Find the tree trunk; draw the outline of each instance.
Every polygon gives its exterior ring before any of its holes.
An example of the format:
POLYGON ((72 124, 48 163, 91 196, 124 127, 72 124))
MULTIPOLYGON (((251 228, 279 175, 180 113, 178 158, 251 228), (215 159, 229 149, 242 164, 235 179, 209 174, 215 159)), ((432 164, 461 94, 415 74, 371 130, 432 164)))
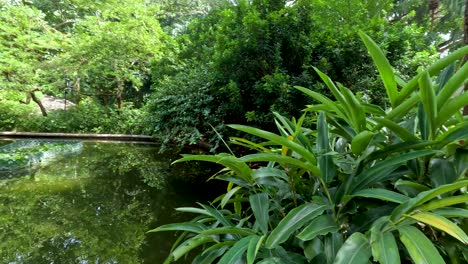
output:
POLYGON ((77 79, 74 86, 75 91, 76 95, 76 103, 78 106, 81 100, 81 96, 80 89, 81 91, 80 82, 80 78, 77 78, 77 79))
POLYGON ((116 96, 118 107, 118 109, 121 109, 123 106, 123 101, 122 96, 124 88, 124 85, 122 81, 118 81, 117 86, 117 92, 116 96))
POLYGON ((36 96, 34 91, 30 92, 32 100, 39 106, 39 107, 43 116, 47 116, 48 115, 46 110, 42 103, 36 96))
MULTIPOLYGON (((465 4, 464 23, 464 45, 468 45, 468 0, 466 0, 465 4)), ((468 115, 468 105, 465 105, 463 111, 463 115, 468 115)), ((468 55, 465 55, 463 61, 462 65, 468 61, 468 55)), ((464 92, 467 92, 468 90, 468 83, 465 83, 464 88, 464 92)))
POLYGON ((30 91, 25 91, 26 93, 26 99, 23 101, 22 99, 20 102, 25 104, 29 104, 31 100, 32 99, 39 107, 43 116, 47 116, 48 115, 46 110, 41 101, 36 97, 35 92, 41 90, 38 88, 36 88, 30 91))

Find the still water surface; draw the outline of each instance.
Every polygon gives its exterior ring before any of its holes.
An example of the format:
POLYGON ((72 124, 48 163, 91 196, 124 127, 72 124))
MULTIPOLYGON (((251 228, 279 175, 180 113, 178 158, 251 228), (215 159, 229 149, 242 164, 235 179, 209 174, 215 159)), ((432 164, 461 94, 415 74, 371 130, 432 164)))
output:
MULTIPOLYGON (((193 206, 196 200, 203 200, 189 183, 179 179, 190 178, 191 169, 170 167, 171 159, 176 158, 159 155, 156 147, 141 145, 106 143, 88 143, 84 144, 82 152, 73 156, 69 156, 37 169, 26 175, 0 179, 0 263, 35 263, 87 263, 162 263, 176 237, 174 233, 145 233, 150 229, 162 224, 183 220, 186 215, 179 214, 173 209, 182 206, 193 206)), ((0 140, 0 145, 8 143, 0 140)), ((182 262, 191 263, 187 260, 182 262)))

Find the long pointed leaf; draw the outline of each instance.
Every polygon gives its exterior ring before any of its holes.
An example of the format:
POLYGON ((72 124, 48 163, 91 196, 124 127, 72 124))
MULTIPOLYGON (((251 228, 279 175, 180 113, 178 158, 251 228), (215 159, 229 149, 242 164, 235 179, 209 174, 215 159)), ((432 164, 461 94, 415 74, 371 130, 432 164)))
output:
POLYGON ((410 217, 420 222, 422 222, 432 226, 450 235, 465 244, 468 244, 468 237, 466 233, 462 229, 452 222, 444 217, 433 213, 427 212, 423 212, 411 215, 410 217))
POLYGON ((322 177, 326 183, 330 182, 334 177, 336 175, 332 156, 325 154, 331 151, 329 138, 328 131, 328 126, 326 121, 325 112, 320 112, 317 125, 318 134, 317 139, 317 150, 319 153, 318 162, 319 168, 322 174, 322 177))
POLYGON ((434 121, 436 117, 437 111, 437 105, 436 101, 435 92, 432 86, 429 74, 426 72, 422 74, 422 75, 419 81, 420 91, 420 95, 423 107, 425 111, 425 120, 428 124, 429 129, 430 133, 429 139, 433 139, 435 128, 434 121))
POLYGON ((375 117, 377 118, 373 118, 377 123, 388 128, 397 135, 404 141, 419 141, 418 137, 417 137, 398 124, 386 118, 381 118, 375 117))
POLYGON ((374 198, 382 200, 387 201, 398 203, 403 203, 405 202, 410 198, 406 196, 399 193, 384 189, 374 188, 376 189, 365 189, 357 192, 353 194, 353 196, 358 197, 374 198))
POLYGON ((174 250, 171 254, 173 257, 175 261, 176 261, 183 256, 187 254, 192 250, 197 247, 208 243, 214 242, 214 239, 210 237, 198 235, 185 241, 174 250))
POLYGON ((367 264, 371 255, 371 251, 370 244, 367 238, 363 234, 356 232, 351 235, 345 242, 338 252, 335 259, 334 264, 367 264))
POLYGON ((382 217, 375 221, 370 231, 371 238, 371 242, 372 254, 374 258, 374 261, 384 264, 396 264, 400 263, 399 251, 394 235, 389 231, 383 232, 382 229, 383 226, 389 223, 388 221, 388 217, 382 217))
MULTIPOLYGON (((434 76, 442 70, 451 64, 464 57, 468 52, 468 46, 464 46, 451 53, 447 56, 439 60, 428 68, 426 72, 429 72, 430 76, 434 76)), ((397 102, 400 103, 407 99, 414 91, 417 87, 419 78, 421 77, 422 73, 420 73, 408 82, 406 86, 402 88, 400 92, 398 97, 397 102)))
POLYGON ((435 127, 439 127, 445 123, 448 120, 455 114, 458 112, 460 112, 463 107, 467 104, 468 100, 468 92, 464 92, 464 93, 449 101, 441 108, 439 112, 435 121, 435 127))
POLYGON ((245 252, 246 251, 249 244, 250 240, 255 239, 255 236, 248 236, 250 237, 245 237, 240 240, 235 244, 234 243, 233 247, 228 250, 219 261, 218 264, 235 264, 240 262, 245 252))
POLYGON ((283 146, 285 146, 294 151, 300 155, 305 159, 311 163, 316 165, 316 159, 313 153, 297 143, 273 133, 269 132, 259 129, 247 126, 241 125, 230 125, 231 128, 251 134, 265 139, 270 140, 276 144, 283 146))
POLYGON ((468 76, 468 64, 465 63, 447 82, 441 90, 437 96, 437 105, 439 109, 442 108, 458 89, 463 86, 463 83, 467 80, 468 76))
POLYGON ((237 158, 231 155, 227 154, 219 154, 217 155, 183 155, 183 158, 176 160, 174 163, 189 161, 206 161, 220 164, 226 167, 235 172, 235 175, 240 178, 249 183, 254 183, 251 175, 252 171, 248 165, 241 161, 237 158))
POLYGON ((324 215, 318 216, 318 217, 311 221, 311 223, 305 227, 303 231, 296 236, 303 241, 307 241, 311 240, 320 235, 324 235, 330 233, 336 232, 340 229, 338 227, 331 216, 326 214, 324 215))
POLYGON ((247 264, 252 264, 254 263, 258 252, 265 237, 266 236, 257 237, 259 236, 254 236, 249 242, 249 244, 247 250, 247 264))
POLYGON ((354 178, 354 181, 351 186, 349 194, 352 194, 357 191, 361 189, 365 188, 374 183, 383 181, 396 169, 402 164, 407 161, 420 157, 429 155, 437 153, 437 151, 429 150, 421 150, 402 154, 399 156, 395 157, 379 162, 375 165, 354 178))
POLYGON ((187 222, 185 223, 180 223, 168 224, 160 226, 147 232, 153 232, 172 231, 186 231, 195 233, 199 233, 209 228, 200 223, 195 223, 187 222))
POLYGON ((275 229, 273 229, 270 235, 267 239, 265 243, 265 247, 270 249, 274 248, 280 244, 288 239, 295 232, 299 230, 304 224, 313 219, 322 213, 326 209, 326 205, 308 204, 304 204, 290 211, 280 222, 275 229))
POLYGON ((396 107, 397 103, 396 101, 398 94, 396 82, 393 70, 389 62, 382 51, 379 47, 369 36, 362 32, 359 32, 359 35, 364 43, 374 62, 377 67, 382 80, 386 89, 387 94, 393 107, 396 107))
MULTIPOLYGON (((391 219, 393 222, 400 218, 403 214, 407 214, 412 210, 417 207, 422 208, 421 210, 429 210, 439 208, 441 201, 447 199, 447 198, 442 199, 433 201, 435 207, 428 208, 428 205, 422 205, 425 203, 437 197, 442 194, 462 188, 468 186, 468 180, 465 180, 457 182, 451 184, 443 185, 431 190, 419 193, 417 196, 400 205, 392 212, 391 219)), ((450 205, 443 203, 441 207, 450 205)))
POLYGON ((414 262, 420 264, 445 264, 445 262, 442 258, 437 250, 430 240, 420 231, 416 228, 412 226, 405 226, 397 228, 400 234, 401 240, 405 246, 414 262))
POLYGON ((311 97, 320 102, 326 107, 328 111, 332 111, 336 113, 339 117, 345 120, 346 120, 346 116, 336 104, 335 102, 321 94, 302 87, 296 86, 295 87, 295 88, 310 96, 311 97))
POLYGON ((261 193, 249 196, 249 201, 253 212, 257 222, 264 235, 268 232, 269 208, 269 203, 268 194, 266 193, 261 193))
POLYGON ((321 175, 320 171, 318 167, 310 163, 307 163, 298 159, 287 156, 277 154, 263 153, 259 153, 257 154, 253 154, 244 156, 239 159, 245 162, 275 162, 289 166, 293 165, 304 169, 310 172, 315 175, 321 175))

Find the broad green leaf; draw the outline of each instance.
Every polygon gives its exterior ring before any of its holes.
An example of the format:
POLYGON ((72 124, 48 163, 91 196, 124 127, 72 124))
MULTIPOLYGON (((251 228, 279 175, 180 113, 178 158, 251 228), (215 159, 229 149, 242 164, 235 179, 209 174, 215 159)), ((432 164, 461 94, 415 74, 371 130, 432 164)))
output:
POLYGON ((420 91, 420 95, 423 107, 425 111, 425 119, 424 121, 428 122, 429 131, 430 131, 429 135, 430 135, 428 139, 433 139, 435 128, 434 120, 435 120, 437 113, 437 106, 434 88, 432 86, 429 74, 426 72, 424 72, 419 80, 420 91))
POLYGON ((200 223, 185 222, 187 223, 180 223, 168 224, 160 226, 147 232, 153 232, 172 231, 186 231, 195 233, 199 233, 209 228, 204 225, 200 223))
POLYGON ((212 207, 201 204, 199 205, 202 207, 207 211, 209 215, 213 217, 225 226, 232 226, 232 223, 218 210, 212 207))
POLYGON ((372 226, 370 230, 370 242, 373 256, 374 260, 384 264, 389 263, 400 263, 400 259, 398 247, 395 239, 393 235, 390 231, 382 231, 383 227, 389 224, 389 219, 386 215, 374 221, 372 226))
POLYGON ((446 83, 437 96, 437 105, 439 109, 443 107, 459 88, 463 86, 464 82, 467 80, 468 76, 468 65, 465 63, 446 83))
POLYGON ((468 92, 464 92, 464 93, 450 100, 443 106, 440 109, 434 124, 435 127, 439 127, 441 126, 456 113, 461 111, 461 109, 465 106, 468 101, 468 92))
POLYGON ((176 208, 176 211, 192 213, 198 214, 202 214, 210 216, 212 215, 207 211, 203 209, 199 208, 189 207, 178 207, 180 208, 176 208))
POLYGON ((235 264, 240 262, 243 258, 243 256, 246 251, 250 241, 256 237, 257 236, 249 236, 243 238, 235 243, 222 257, 219 261, 218 264, 235 264))
POLYGON ((432 201, 426 204, 417 207, 418 210, 427 210, 427 211, 449 206, 457 204, 467 203, 468 201, 468 193, 464 195, 450 196, 445 198, 439 199, 435 199, 432 201))
POLYGON ((309 89, 297 86, 294 87, 299 90, 313 98, 322 103, 326 110, 334 112, 341 118, 345 120, 346 120, 346 116, 345 115, 336 103, 325 96, 319 93, 313 91, 309 89))
POLYGON ((386 114, 384 110, 379 106, 371 104, 365 103, 361 103, 363 107, 365 112, 368 113, 373 114, 377 116, 385 116, 386 114))
POLYGON ((399 193, 384 189, 374 188, 376 189, 365 189, 357 192, 352 195, 355 197, 359 197, 374 198, 382 200, 387 201, 398 203, 402 203, 407 201, 410 198, 406 196, 399 193))
POLYGON ((229 192, 225 194, 221 201, 221 208, 224 208, 233 195, 238 191, 242 189, 240 186, 235 186, 237 187, 232 188, 229 192))
POLYGON ((363 171, 359 176, 355 176, 354 180, 351 186, 349 194, 353 194, 359 190, 365 188, 374 183, 383 181, 396 169, 403 163, 416 158, 433 154, 437 153, 437 151, 429 150, 421 150, 402 154, 400 155, 377 163, 372 167, 363 171))
MULTIPOLYGON (((405 100, 398 104, 398 106, 394 108, 387 113, 386 118, 393 121, 397 122, 407 115, 412 111, 413 111, 415 105, 420 101, 420 97, 418 93, 415 93, 405 100)), ((382 126, 377 126, 373 129, 375 130, 379 130, 382 126)))
POLYGON ((372 132, 365 130, 358 134, 354 137, 351 143, 351 149, 354 155, 360 155, 367 147, 369 143, 375 135, 372 132))
POLYGON ((305 242, 304 245, 304 255, 307 259, 309 262, 318 255, 324 251, 323 246, 323 244, 320 238, 316 238, 311 241, 305 242))
POLYGON ((338 252, 335 259, 334 264, 367 264, 371 255, 371 251, 370 244, 367 238, 361 233, 355 232, 345 241, 343 245, 338 252))
POLYGON ((255 180, 256 180, 260 178, 267 177, 273 177, 282 179, 287 182, 289 182, 289 180, 288 176, 285 171, 280 169, 269 167, 261 167, 255 170, 254 169, 253 176, 255 180))
POLYGON ((215 263, 216 258, 217 259, 225 253, 228 248, 227 246, 223 246, 225 247, 208 250, 205 250, 203 253, 196 256, 193 261, 192 264, 210 264, 215 263))
POLYGON ((339 233, 330 233, 324 237, 323 244, 324 253, 327 261, 327 263, 333 263, 336 257, 338 251, 339 251, 343 244, 343 238, 341 234, 339 233))
POLYGON ((392 106, 395 107, 397 104, 397 100, 398 92, 395 78, 393 69, 382 51, 379 47, 369 36, 362 32, 358 32, 374 62, 377 67, 387 93, 388 97, 390 100, 392 106))
POLYGON ((334 177, 336 173, 335 170, 332 156, 325 154, 331 152, 329 137, 329 131, 324 112, 320 112, 318 119, 317 126, 318 133, 316 142, 317 146, 317 151, 319 152, 318 161, 318 165, 320 170, 322 174, 322 177, 326 183, 330 182, 334 177))
POLYGON ((409 253, 414 263, 423 264, 445 264, 445 262, 440 255, 436 248, 432 243, 423 233, 413 226, 403 226, 397 228, 400 234, 400 238, 402 242, 405 246, 409 253))
MULTIPOLYGON (((346 109, 349 110, 347 106, 345 97, 343 95, 335 85, 329 76, 328 76, 317 68, 313 67, 314 69, 318 74, 322 80, 327 86, 334 96, 337 101, 346 109)), ((349 121, 349 116, 348 116, 349 112, 344 112, 344 115, 348 117, 348 119, 347 121, 349 121)))
POLYGON ((443 185, 452 183, 456 181, 459 175, 456 174, 455 168, 452 162, 449 161, 444 159, 440 159, 436 158, 438 159, 431 159, 430 164, 430 174, 429 176, 434 187, 437 187, 443 185))
POLYGON ((316 217, 321 214, 326 209, 326 205, 310 204, 304 204, 290 211, 279 223, 272 231, 268 237, 265 243, 265 247, 270 249, 275 247, 288 239, 295 232, 299 230, 302 226, 316 217))
POLYGON ((419 213, 410 215, 408 216, 420 222, 422 222, 432 226, 450 235, 465 244, 468 244, 468 237, 464 231, 454 223, 442 216, 433 213, 427 212, 421 212, 419 213))
MULTIPOLYGON (((445 86, 448 81, 453 75, 455 71, 456 65, 456 63, 452 63, 444 69, 437 77, 437 81, 438 85, 436 92, 436 93, 439 97, 440 92, 444 86, 445 86)), ((438 107, 439 109, 441 105, 438 104, 438 107)))
MULTIPOLYGON (((395 264, 400 263, 400 257, 397 244, 395 238, 391 232, 385 232, 377 236, 376 241, 371 242, 372 248, 372 253, 374 257, 374 261, 378 261, 379 263, 386 264, 395 264)), ((380 230, 376 232, 381 232, 380 230)))
POLYGON ((451 207, 444 207, 446 208, 441 208, 433 210, 432 212, 439 215, 450 218, 454 217, 467 218, 468 218, 468 209, 459 208, 451 207))
POLYGON ((252 171, 248 165, 241 161, 237 158, 231 155, 227 154, 220 154, 216 155, 183 155, 183 158, 176 160, 174 163, 189 161, 206 161, 220 164, 226 167, 235 172, 235 176, 239 177, 249 183, 253 183, 252 176, 251 177, 252 171))
POLYGON ((205 236, 199 235, 196 236, 191 238, 185 241, 174 250, 171 254, 173 257, 175 261, 176 261, 183 256, 187 254, 193 249, 204 244, 215 242, 213 238, 205 236))
POLYGON ((424 191, 431 189, 427 186, 413 181, 404 180, 400 179, 394 183, 394 187, 399 191, 404 194, 408 196, 413 197, 424 191))
POLYGON ((249 200, 253 213, 261 231, 265 234, 268 232, 269 212, 269 203, 268 194, 266 193, 260 193, 249 196, 249 200))
POLYGON ((247 264, 252 264, 254 263, 258 252, 262 244, 265 237, 266 236, 257 237, 259 236, 253 236, 249 243, 247 250, 247 264))
POLYGON ((409 141, 409 142, 413 141, 417 141, 420 139, 414 135, 398 124, 386 118, 380 118, 376 117, 372 119, 382 126, 389 128, 392 132, 399 136, 403 141, 409 141))
POLYGON ((433 122, 433 120, 429 121, 428 119, 422 103, 419 103, 417 107, 417 115, 420 137, 424 140, 429 140, 430 137, 432 137, 430 126, 433 122))
POLYGON ((316 159, 313 153, 297 143, 292 141, 288 139, 273 133, 259 129, 247 126, 241 125, 230 125, 230 127, 235 129, 241 131, 269 140, 281 146, 284 146, 294 151, 312 164, 316 164, 316 159))
POLYGON ((284 167, 295 166, 302 168, 310 172, 315 175, 320 175, 320 171, 318 167, 310 163, 307 163, 298 159, 291 157, 277 154, 267 153, 259 153, 257 154, 253 154, 244 156, 239 159, 245 162, 276 162, 280 164, 284 167))
POLYGON ((442 194, 462 188, 468 186, 468 180, 465 180, 457 182, 451 184, 443 185, 431 190, 420 193, 415 197, 400 205, 394 210, 391 216, 391 220, 395 221, 400 218, 404 214, 406 214, 416 207, 421 206, 420 208, 426 208, 420 210, 430 210, 450 205, 450 204, 444 202, 447 198, 442 199, 433 201, 434 205, 428 209, 428 205, 420 206, 425 203, 437 197, 442 194))
POLYGON ((208 236, 210 235, 227 234, 245 236, 254 235, 255 233, 256 232, 251 229, 247 228, 235 227, 227 226, 229 227, 224 227, 212 228, 205 230, 201 231, 201 234, 208 236))
POLYGON ((358 133, 365 129, 366 124, 366 120, 365 113, 360 103, 353 93, 347 88, 342 85, 338 83, 338 85, 342 93, 346 100, 346 102, 350 111, 349 115, 350 114, 353 121, 354 127, 355 132, 358 133))
POLYGON ((317 236, 322 235, 329 233, 337 232, 339 229, 335 222, 334 222, 332 217, 329 215, 321 215, 311 221, 311 223, 304 228, 304 230, 297 235, 298 238, 304 241, 308 241, 313 239, 317 236))

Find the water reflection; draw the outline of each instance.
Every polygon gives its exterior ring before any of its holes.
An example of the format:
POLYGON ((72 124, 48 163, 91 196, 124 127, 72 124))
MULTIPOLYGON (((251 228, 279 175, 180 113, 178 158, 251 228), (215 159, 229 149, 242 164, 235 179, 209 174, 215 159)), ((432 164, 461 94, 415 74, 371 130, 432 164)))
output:
POLYGON ((140 145, 86 143, 80 155, 68 157, 39 169, 31 175, 0 180, 0 263, 162 263, 168 253, 175 236, 169 233, 156 236, 147 236, 146 231, 160 224, 177 221, 183 216, 174 211, 175 207, 192 205, 197 198, 194 193, 187 192, 179 181, 177 188, 173 188, 168 178, 181 173, 170 166, 170 157, 158 155, 156 148, 140 145))

